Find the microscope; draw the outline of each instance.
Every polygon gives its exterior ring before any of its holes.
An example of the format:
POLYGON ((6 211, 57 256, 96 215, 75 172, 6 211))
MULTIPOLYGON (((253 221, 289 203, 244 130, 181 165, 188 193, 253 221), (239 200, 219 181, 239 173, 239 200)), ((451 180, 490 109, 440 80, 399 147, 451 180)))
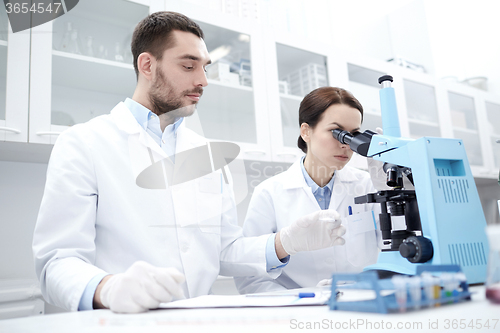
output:
POLYGON ((385 271, 411 275, 415 275, 417 266, 424 264, 445 265, 450 264, 459 265, 466 276, 469 283, 483 283, 486 278, 487 259, 489 251, 485 230, 486 222, 477 190, 462 140, 458 139, 431 137, 423 137, 415 140, 401 137, 394 90, 391 86, 393 79, 390 75, 384 75, 378 80, 382 87, 380 91, 380 100, 382 113, 383 135, 370 131, 350 133, 339 129, 332 130, 332 136, 358 154, 384 162, 384 170, 387 175, 387 184, 391 189, 369 194, 355 198, 355 204, 370 203, 377 203, 381 205, 381 212, 379 218, 383 246, 376 264, 368 266, 365 270, 385 271), (392 219, 404 216, 406 230, 394 230, 392 219), (404 176, 414 185, 415 190, 404 189, 404 176))

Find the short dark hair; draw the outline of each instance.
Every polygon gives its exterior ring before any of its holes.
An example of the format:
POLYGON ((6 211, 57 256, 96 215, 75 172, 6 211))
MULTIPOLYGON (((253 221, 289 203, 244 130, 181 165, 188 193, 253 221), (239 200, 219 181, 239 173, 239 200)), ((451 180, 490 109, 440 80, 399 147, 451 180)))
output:
MULTIPOLYGON (((315 127, 321 119, 324 111, 332 105, 339 104, 345 104, 360 111, 362 119, 363 121, 363 108, 359 101, 348 91, 344 89, 336 87, 322 87, 314 90, 304 97, 300 104, 299 111, 299 126, 303 123, 307 123, 311 128, 315 128, 315 127)), ((307 153, 307 144, 299 134, 297 145, 304 153, 307 153)))
POLYGON ((166 11, 159 11, 151 14, 144 19, 135 27, 132 38, 131 49, 133 56, 134 67, 137 77, 139 73, 137 64, 138 56, 144 52, 150 52, 156 59, 161 60, 165 50, 174 46, 174 39, 170 37, 173 30, 178 30, 192 33, 203 39, 204 35, 202 30, 198 24, 184 15, 179 13, 166 11))

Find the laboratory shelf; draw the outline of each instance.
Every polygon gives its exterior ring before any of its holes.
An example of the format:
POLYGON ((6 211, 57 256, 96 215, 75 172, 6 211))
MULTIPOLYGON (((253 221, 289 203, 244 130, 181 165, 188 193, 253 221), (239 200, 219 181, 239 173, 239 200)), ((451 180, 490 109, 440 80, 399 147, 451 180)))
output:
POLYGON ((303 99, 303 97, 298 96, 289 94, 285 94, 281 93, 279 95, 280 98, 284 98, 289 99, 294 101, 298 101, 301 102, 303 99))
POLYGON ((426 124, 421 124, 418 122, 409 121, 410 137, 414 139, 416 139, 422 137, 441 137, 440 127, 437 125, 433 125, 433 126, 426 124))
MULTIPOLYGON (((379 93, 380 88, 369 85, 365 83, 361 83, 357 81, 352 81, 352 79, 349 83, 349 89, 348 89, 361 104, 365 113, 372 113, 370 114, 381 116, 379 93)), ((358 80, 358 75, 354 77, 358 80)))
POLYGON ((433 122, 422 120, 412 119, 408 119, 408 122, 411 124, 415 124, 432 127, 439 127, 439 124, 433 122))
POLYGON ((240 85, 236 85, 230 84, 223 82, 218 81, 218 80, 209 79, 207 80, 209 85, 217 86, 219 87, 233 89, 237 89, 250 92, 253 92, 253 88, 248 86, 240 85))
POLYGON ((381 113, 377 112, 375 112, 372 110, 365 110, 364 108, 363 113, 364 115, 368 115, 381 117, 381 113))
MULTIPOLYGON (((209 80, 209 85, 204 88, 204 92, 197 106, 199 119, 205 136, 212 139, 238 142, 257 143, 257 128, 254 104, 254 97, 253 88, 245 86, 239 86, 227 84, 212 80, 209 80)), ((193 129, 196 129, 195 119, 188 117, 186 121, 187 126, 193 129)))
POLYGON ((132 65, 109 60, 102 59, 52 50, 53 60, 52 64, 53 68, 52 84, 57 85, 64 86, 72 88, 105 92, 112 94, 123 94, 131 96, 135 90, 136 78, 134 70, 132 65))
POLYGON ((453 127, 453 130, 457 132, 460 132, 466 134, 471 134, 478 135, 478 131, 473 129, 464 128, 458 127, 453 127))

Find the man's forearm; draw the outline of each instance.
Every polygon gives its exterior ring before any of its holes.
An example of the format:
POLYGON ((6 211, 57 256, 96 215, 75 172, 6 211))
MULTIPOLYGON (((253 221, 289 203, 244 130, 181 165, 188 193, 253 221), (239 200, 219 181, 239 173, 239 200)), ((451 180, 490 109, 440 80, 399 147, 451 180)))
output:
POLYGON ((278 259, 282 259, 288 256, 290 255, 284 250, 284 249, 281 242, 280 236, 280 232, 278 232, 275 237, 275 249, 278 259))

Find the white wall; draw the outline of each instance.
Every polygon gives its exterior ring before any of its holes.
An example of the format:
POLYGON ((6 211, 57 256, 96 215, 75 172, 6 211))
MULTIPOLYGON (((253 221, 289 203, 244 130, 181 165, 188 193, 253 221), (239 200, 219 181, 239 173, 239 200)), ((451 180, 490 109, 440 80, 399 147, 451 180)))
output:
POLYGON ((424 0, 425 2, 430 41, 432 46, 437 77, 450 76, 455 76, 460 80, 470 77, 479 76, 488 76, 489 91, 500 96, 500 48, 499 37, 500 27, 499 12, 499 2, 495 0, 424 0))

